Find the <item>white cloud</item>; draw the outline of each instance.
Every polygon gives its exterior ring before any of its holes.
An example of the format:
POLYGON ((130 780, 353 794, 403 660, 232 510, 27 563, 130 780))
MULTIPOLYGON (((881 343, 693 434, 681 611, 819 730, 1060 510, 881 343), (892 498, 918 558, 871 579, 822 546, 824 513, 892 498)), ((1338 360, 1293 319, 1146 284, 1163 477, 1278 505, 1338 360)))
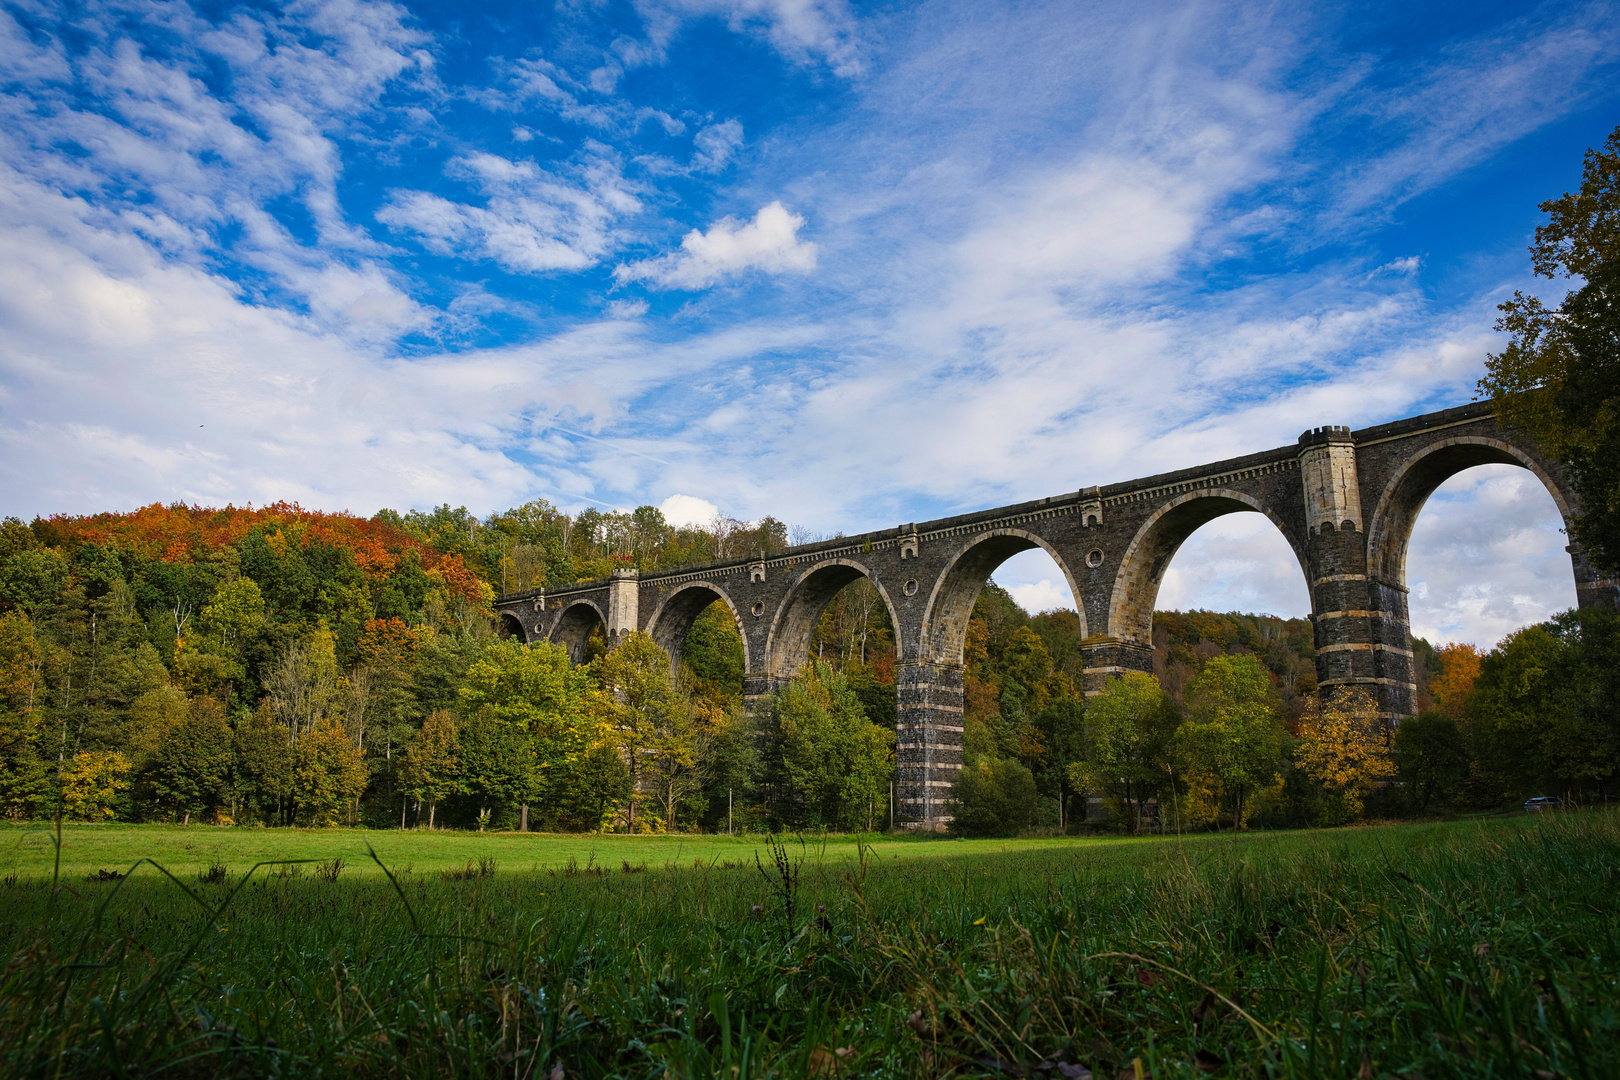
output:
POLYGON ((1037 582, 1007 586, 1007 591, 1022 608, 1032 614, 1061 609, 1075 611, 1075 604, 1066 586, 1059 585, 1046 578, 1037 582))
POLYGON ((858 75, 864 68, 863 48, 855 17, 844 0, 637 0, 637 8, 647 25, 655 56, 662 58, 664 48, 685 19, 707 16, 722 17, 733 31, 762 34, 782 55, 805 64, 820 59, 837 74, 847 77, 858 75))
POLYGON ((614 319, 637 319, 645 316, 650 307, 645 300, 615 300, 608 303, 606 310, 608 317, 614 319))
POLYGON ((1205 610, 1269 613, 1290 617, 1305 617, 1311 613, 1311 601, 1304 573, 1291 547, 1270 521, 1258 513, 1239 513, 1216 519, 1193 533, 1177 552, 1166 571, 1156 604, 1159 610, 1205 610))
POLYGON ((514 271, 528 273, 581 269, 595 264, 619 242, 616 222, 641 208, 632 186, 624 179, 616 162, 600 148, 566 175, 541 168, 531 161, 514 161, 483 152, 453 160, 447 172, 468 179, 488 197, 486 207, 473 206, 421 191, 398 191, 376 216, 381 223, 416 235, 429 249, 442 254, 489 258, 514 271))
POLYGON ((694 137, 695 152, 691 166, 699 172, 718 172, 730 162, 743 141, 743 126, 734 118, 721 123, 704 128, 694 137))
POLYGON ((719 509, 714 503, 696 497, 683 494, 675 494, 664 500, 660 507, 666 521, 677 527, 705 527, 719 516, 719 509))
POLYGON ((730 217, 715 223, 706 233, 694 229, 683 238, 680 250, 660 257, 615 267, 614 276, 621 284, 641 280, 660 288, 691 290, 706 288, 727 276, 754 269, 772 274, 808 272, 816 267, 817 245, 797 238, 805 219, 786 210, 778 201, 760 209, 751 222, 742 225, 730 217))
POLYGON ((1446 481, 1430 498, 1415 523, 1407 562, 1408 601, 1413 633, 1435 644, 1465 640, 1488 648, 1513 630, 1574 606, 1577 601, 1561 516, 1550 495, 1532 473, 1510 465, 1491 465, 1470 469, 1446 481))

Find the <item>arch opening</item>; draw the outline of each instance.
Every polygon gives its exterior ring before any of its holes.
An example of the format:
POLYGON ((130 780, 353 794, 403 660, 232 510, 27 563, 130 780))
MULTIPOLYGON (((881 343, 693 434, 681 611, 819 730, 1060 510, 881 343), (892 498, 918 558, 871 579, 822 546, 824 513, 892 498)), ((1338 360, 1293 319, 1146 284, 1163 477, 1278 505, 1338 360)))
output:
POLYGON ((1488 649, 1514 630, 1540 622, 1578 602, 1567 546, 1564 512, 1546 480, 1517 461, 1463 464, 1477 455, 1469 454, 1436 463, 1411 481, 1412 488, 1397 499, 1411 510, 1392 520, 1374 570, 1385 583, 1405 588, 1410 635, 1436 646, 1451 642, 1469 642, 1488 649), (1459 466, 1436 481, 1447 465, 1459 466), (1396 529, 1404 529, 1404 542, 1397 542, 1396 529))
POLYGON ((527 643, 528 636, 520 620, 511 614, 502 612, 499 617, 497 624, 497 632, 502 641, 515 637, 521 642, 527 643))
POLYGON ((774 623, 769 641, 770 675, 775 682, 787 681, 797 674, 813 654, 826 661, 831 647, 835 658, 876 658, 886 630, 888 641, 893 642, 895 621, 892 601, 881 584, 873 581, 862 566, 849 561, 838 560, 810 568, 790 591, 774 623))
MULTIPOLYGON (((1054 550, 1035 535, 1017 530, 1005 530, 972 538, 959 551, 936 586, 923 624, 922 656, 932 662, 960 666, 964 664, 967 631, 982 590, 998 570, 1011 562, 1009 577, 1048 567, 1058 572, 1026 587, 1023 594, 1033 601, 1066 598, 1072 606, 1076 590, 1073 575, 1054 550)), ((1079 639, 1087 636, 1084 613, 1074 608, 1079 639)))
POLYGON ((714 674, 700 676, 706 679, 721 678, 729 684, 732 680, 729 669, 737 665, 735 681, 740 695, 743 675, 749 668, 746 637, 737 611, 725 594, 708 583, 694 582, 681 587, 662 601, 649 623, 649 634, 670 657, 673 671, 678 673, 692 635, 698 631, 691 660, 705 671, 719 664, 714 674))
POLYGON ((1256 655, 1273 676, 1281 705, 1294 715, 1301 713, 1317 689, 1311 593, 1297 550, 1273 521, 1246 503, 1227 503, 1237 507, 1202 521, 1171 547, 1176 532, 1197 519, 1185 518, 1172 524, 1162 542, 1167 547, 1151 599, 1145 599, 1154 672, 1164 690, 1179 703, 1188 685, 1210 658, 1236 652, 1256 655))
POLYGON ((552 640, 564 646, 567 650, 571 663, 577 666, 588 662, 591 658, 590 642, 594 635, 606 639, 606 625, 603 616, 594 605, 587 601, 577 601, 565 610, 551 636, 552 640))
MULTIPOLYGON (((1296 580, 1303 595, 1304 612, 1309 612, 1308 569, 1299 540, 1289 536, 1287 528, 1250 497, 1236 492, 1192 493, 1167 504, 1143 524, 1124 555, 1110 603, 1110 622, 1116 636, 1142 646, 1153 643, 1153 615, 1173 559, 1195 532, 1228 515, 1260 513, 1276 528, 1270 529, 1258 524, 1246 529, 1247 522, 1230 524, 1207 535, 1208 539, 1193 550, 1204 548, 1213 540, 1215 548, 1235 549, 1220 542, 1224 539, 1237 539, 1242 543, 1270 546, 1280 555, 1281 549, 1256 538, 1268 534, 1286 546, 1298 568, 1296 580)), ((1179 589, 1182 582, 1171 579, 1179 589)))

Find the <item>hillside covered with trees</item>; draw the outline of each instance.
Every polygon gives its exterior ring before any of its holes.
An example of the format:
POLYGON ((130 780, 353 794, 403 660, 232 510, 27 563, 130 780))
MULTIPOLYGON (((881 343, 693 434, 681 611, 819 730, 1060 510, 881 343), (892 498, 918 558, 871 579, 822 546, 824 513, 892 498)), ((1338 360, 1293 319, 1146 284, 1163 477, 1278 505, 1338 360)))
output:
MULTIPOLYGON (((883 827, 893 773, 895 635, 874 589, 858 580, 829 604, 812 639, 812 662, 790 687, 746 712, 741 641, 724 607, 710 608, 692 628, 678 673, 645 636, 574 667, 560 648, 499 640, 492 630, 490 602, 499 591, 779 547, 789 538, 777 521, 674 530, 655 509, 568 516, 534 503, 480 521, 461 509, 360 518, 279 505, 258 509, 173 507, 0 525, 0 813, 7 817, 290 825, 638 830, 883 827)), ((1516 634, 1491 653, 1416 643, 1426 712, 1393 735, 1364 705, 1318 711, 1310 622, 1198 611, 1158 613, 1154 633, 1156 677, 1126 677, 1088 701, 1083 692, 1078 621, 1072 612, 1026 613, 992 582, 981 594, 967 637, 965 742, 968 764, 953 794, 958 830, 984 832, 1101 827, 1281 825, 1492 805, 1537 792, 1602 795, 1616 767, 1617 635, 1611 619, 1569 616, 1516 634)))

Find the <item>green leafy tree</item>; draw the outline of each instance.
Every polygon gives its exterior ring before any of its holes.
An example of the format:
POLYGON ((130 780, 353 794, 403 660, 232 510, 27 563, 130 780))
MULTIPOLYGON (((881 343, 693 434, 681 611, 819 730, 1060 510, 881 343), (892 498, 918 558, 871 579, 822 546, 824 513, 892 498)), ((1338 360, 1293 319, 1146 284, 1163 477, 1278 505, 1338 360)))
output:
MULTIPOLYGON (((49 799, 49 780, 40 752, 42 714, 36 703, 41 689, 43 655, 31 621, 19 613, 0 614, 0 816, 20 820, 43 812, 49 799)), ((13 519, 7 519, 7 539, 20 547, 32 536, 17 537, 13 519)))
POLYGON ((1527 794, 1592 790, 1604 785, 1615 773, 1617 742, 1612 698, 1601 692, 1614 684, 1613 665, 1620 661, 1604 643, 1613 641, 1613 615, 1583 612, 1512 633, 1481 660, 1480 672, 1467 706, 1472 749, 1482 771, 1496 781, 1499 791, 1527 794))
POLYGON ((500 715, 493 706, 483 705, 467 717, 457 729, 460 789, 475 805, 480 832, 496 817, 507 818, 533 797, 537 785, 534 743, 526 727, 500 715))
POLYGON ((1617 126, 1600 150, 1588 150, 1580 190, 1539 205, 1549 219, 1537 229, 1531 252, 1534 272, 1551 280, 1560 276, 1581 279, 1581 287, 1567 293, 1557 309, 1518 292, 1501 307, 1497 328, 1512 335, 1507 349, 1487 359, 1487 373, 1480 383, 1506 425, 1529 433, 1569 466, 1570 481, 1581 502, 1571 530, 1593 562, 1610 573, 1620 573, 1620 130, 1617 126))
POLYGON ((1394 758, 1405 781, 1414 808, 1421 814, 1437 799, 1444 800, 1459 790, 1469 774, 1470 758, 1466 741, 1455 720, 1443 713, 1431 710, 1406 719, 1395 732, 1391 741, 1394 758))
POLYGON ((688 799, 702 792, 711 762, 712 733, 697 703, 686 697, 678 702, 666 713, 666 724, 650 747, 646 763, 647 784, 659 805, 667 830, 675 832, 681 807, 688 799))
POLYGON ((1142 673, 1129 673, 1110 682, 1088 702, 1085 715, 1088 752, 1085 758, 1070 765, 1070 778, 1077 788, 1100 792, 1131 822, 1133 830, 1141 829, 1146 804, 1171 784, 1176 732, 1181 722, 1180 714, 1153 676, 1142 673))
POLYGON ((56 601, 67 582, 70 570, 67 560, 57 552, 48 548, 36 548, 20 551, 10 557, 0 569, 0 602, 32 615, 43 607, 56 601))
POLYGON ((1234 828, 1242 828, 1253 808, 1255 792, 1277 784, 1286 735, 1280 724, 1270 675, 1259 659, 1249 654, 1213 657, 1187 687, 1188 716, 1176 733, 1182 776, 1229 812, 1234 828))
POLYGON ((210 696, 191 700, 185 718, 168 732, 156 751, 150 766, 149 783, 159 802, 173 813, 183 815, 183 823, 188 825, 191 815, 199 815, 219 806, 227 796, 233 761, 233 735, 219 702, 210 696))
POLYGON ((850 830, 873 827, 881 811, 893 773, 894 732, 871 723, 846 676, 824 662, 812 659, 795 679, 762 705, 774 758, 777 817, 794 825, 850 830))
MULTIPOLYGON (((571 667, 565 647, 545 641, 529 645, 510 639, 488 641, 480 657, 469 666, 459 697, 468 723, 487 710, 490 718, 523 734, 532 744, 526 759, 530 786, 519 794, 503 779, 496 788, 478 788, 469 779, 468 794, 483 789, 486 808, 491 802, 503 805, 516 796, 519 808, 531 800, 540 803, 547 817, 555 806, 571 798, 563 789, 577 762, 597 740, 599 717, 590 673, 571 667)), ((508 775, 492 765, 489 777, 508 775)), ((666 682, 668 660, 663 660, 666 682)), ((479 739, 487 738, 481 725, 479 739)))
POLYGON ((630 796, 630 778, 624 760, 611 736, 604 732, 604 737, 592 743, 585 752, 571 762, 567 774, 554 788, 555 800, 549 809, 548 821, 567 831, 598 831, 605 827, 630 796))
POLYGON ((314 826, 331 826, 348 817, 353 806, 364 791, 367 775, 360 755, 338 722, 327 720, 297 737, 293 744, 292 792, 300 819, 314 826))
POLYGON ((234 735, 237 785, 242 798, 258 814, 274 823, 284 823, 287 801, 293 793, 296 757, 290 732, 267 701, 256 709, 250 718, 238 727, 234 735))
POLYGON ((1015 835, 1030 825, 1036 811, 1038 798, 1033 774, 1016 759, 982 756, 960 770, 952 784, 945 808, 951 816, 950 830, 953 834, 967 836, 998 836, 1015 835))
POLYGON ((616 647, 592 661, 591 670, 604 695, 599 701, 602 718, 614 735, 629 775, 628 824, 631 832, 637 831, 637 806, 646 783, 648 762, 657 755, 681 752, 676 744, 680 734, 671 732, 672 713, 679 705, 667 653, 648 635, 638 632, 629 635, 616 647))
POLYGON ((454 715, 449 710, 436 710, 431 713, 405 753, 401 777, 402 790, 411 797, 428 806, 428 828, 434 828, 437 805, 461 791, 461 783, 457 736, 454 715))
POLYGON ((45 813, 51 800, 49 775, 38 751, 39 732, 36 713, 26 711, 18 712, 0 705, 0 816, 14 820, 25 820, 45 813))
POLYGON ((1071 769, 1073 765, 1084 760, 1087 752, 1086 707, 1084 699, 1075 697, 1061 697, 1054 700, 1033 720, 1043 747, 1043 768, 1035 773, 1038 790, 1043 797, 1053 797, 1059 801, 1059 825, 1067 825, 1071 798, 1077 792, 1084 792, 1084 785, 1075 785, 1071 769))

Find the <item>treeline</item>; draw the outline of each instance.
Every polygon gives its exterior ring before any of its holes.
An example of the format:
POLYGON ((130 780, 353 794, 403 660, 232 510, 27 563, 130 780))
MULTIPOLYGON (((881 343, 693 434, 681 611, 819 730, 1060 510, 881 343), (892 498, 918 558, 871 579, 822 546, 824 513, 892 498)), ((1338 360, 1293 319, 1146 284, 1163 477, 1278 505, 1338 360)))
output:
MULTIPOLYGON (((642 827, 703 821, 702 776, 735 766, 726 748, 746 741, 750 769, 776 769, 768 805, 742 792, 732 801, 761 820, 799 823, 804 775, 787 783, 777 758, 804 758, 803 742, 823 734, 812 724, 766 746, 729 728, 741 714, 742 652, 734 627, 705 617, 687 644, 688 665, 655 698, 653 727, 693 729, 674 742, 663 812, 642 808, 658 789, 620 733, 607 673, 634 651, 565 674, 560 652, 499 642, 491 630, 492 581, 529 539, 557 538, 553 573, 595 575, 604 559, 701 557, 725 552, 725 545, 665 528, 656 514, 559 516, 537 503, 479 522, 458 511, 359 518, 280 505, 260 509, 148 507, 134 513, 0 523, 0 813, 15 819, 55 814, 91 819, 316 823, 519 823, 529 807, 539 827, 642 827), (639 556, 626 555, 611 523, 639 522, 639 556), (606 746, 613 748, 636 792, 619 797, 606 746), (521 702, 535 695, 527 735, 516 736, 521 702)), ((751 531, 719 522, 725 543, 779 540, 782 527, 767 521, 751 531)))
POLYGON ((1542 793, 1576 801, 1604 800, 1620 763, 1620 622, 1611 611, 1572 612, 1512 635, 1487 654, 1465 644, 1436 649, 1421 639, 1413 642, 1422 712, 1393 731, 1366 692, 1342 694, 1323 707, 1315 697, 1314 653, 1309 622, 1239 614, 1159 612, 1155 614, 1156 677, 1142 674, 1115 679, 1093 698, 1077 697, 1078 627, 1073 613, 1053 612, 1031 618, 992 584, 982 597, 970 629, 966 731, 967 765, 952 792, 953 829, 966 834, 1006 834, 1030 828, 1213 828, 1339 824, 1363 818, 1496 809, 1542 793), (1111 813, 1085 820, 1098 801, 1111 813))
MULTIPOLYGON (((666 656, 642 637, 610 653, 596 640, 579 668, 553 647, 498 640, 491 628, 492 575, 521 543, 488 539, 520 510, 472 524, 455 512, 363 519, 276 506, 255 510, 150 507, 132 514, 0 524, 0 813, 12 817, 300 824, 572 829, 862 828, 887 822, 895 727, 895 636, 881 597, 863 580, 841 591, 823 613, 811 642, 812 662, 794 683, 748 713, 742 700, 743 655, 735 624, 720 604, 698 618, 673 674, 666 656)), ((1293 824, 1492 805, 1533 792, 1601 796, 1615 766, 1615 635, 1600 615, 1572 616, 1516 634, 1489 656, 1414 643, 1427 711, 1392 738, 1365 703, 1314 711, 1314 654, 1308 621, 1203 612, 1157 614, 1154 678, 1118 680, 1099 698, 1084 697, 1079 622, 1073 612, 1025 613, 993 582, 982 593, 967 631, 964 736, 969 766, 955 795, 959 829, 996 832, 1178 822, 1184 827, 1293 824), (1097 798, 1115 810, 1108 824, 1096 820, 1097 798)), ((560 572, 596 573, 592 559, 688 558, 680 530, 605 554, 577 536, 586 515, 544 518, 557 532, 560 572)))

